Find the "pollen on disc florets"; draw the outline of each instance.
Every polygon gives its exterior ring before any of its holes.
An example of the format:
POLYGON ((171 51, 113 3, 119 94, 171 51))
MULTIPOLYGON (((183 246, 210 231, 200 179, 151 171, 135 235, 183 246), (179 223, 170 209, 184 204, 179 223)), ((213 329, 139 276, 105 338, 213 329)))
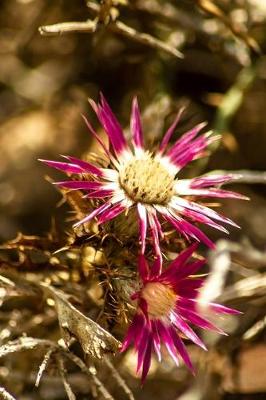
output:
POLYGON ((177 296, 173 289, 168 285, 158 282, 148 282, 144 287, 141 292, 141 296, 147 303, 147 310, 149 315, 154 318, 160 318, 165 317, 169 315, 170 311, 174 309, 177 297, 177 296))
POLYGON ((119 181, 121 186, 129 197, 134 201, 150 204, 167 204, 171 198, 174 190, 174 177, 169 173, 164 165, 158 160, 153 157, 150 154, 146 153, 140 158, 133 157, 130 161, 128 161, 119 173, 119 181))

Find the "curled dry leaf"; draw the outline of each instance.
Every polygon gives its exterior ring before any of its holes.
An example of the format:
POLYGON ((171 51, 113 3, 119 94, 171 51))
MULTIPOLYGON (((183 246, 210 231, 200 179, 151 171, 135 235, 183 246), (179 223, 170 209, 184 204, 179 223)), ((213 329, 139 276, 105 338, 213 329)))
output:
POLYGON ((42 285, 48 295, 52 296, 55 302, 58 316, 59 323, 64 341, 68 346, 72 338, 77 339, 81 346, 85 354, 100 359, 107 353, 115 353, 118 349, 121 343, 113 337, 110 333, 105 330, 92 320, 84 315, 70 303, 64 293, 44 283, 42 285))

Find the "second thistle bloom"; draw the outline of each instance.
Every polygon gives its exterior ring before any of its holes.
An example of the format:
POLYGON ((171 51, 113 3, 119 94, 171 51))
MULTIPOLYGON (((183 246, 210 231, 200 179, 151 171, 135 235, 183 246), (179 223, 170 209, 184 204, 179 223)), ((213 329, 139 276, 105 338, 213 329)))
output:
POLYGON ((156 253, 160 257, 160 250, 159 241, 163 235, 160 216, 174 226, 174 228, 188 239, 192 239, 213 247, 213 243, 194 223, 203 223, 224 232, 228 232, 222 224, 237 226, 234 222, 206 206, 196 202, 197 197, 230 198, 243 198, 245 197, 216 187, 232 179, 231 175, 205 176, 189 179, 179 179, 178 175, 182 168, 197 158, 202 157, 210 143, 218 138, 207 133, 198 134, 206 124, 199 124, 181 137, 174 145, 168 146, 171 137, 174 132, 181 113, 177 117, 166 133, 157 151, 153 152, 144 150, 144 143, 139 109, 137 99, 133 100, 130 126, 132 137, 131 146, 126 140, 120 125, 103 96, 101 96, 100 104, 91 101, 92 106, 109 138, 110 147, 106 147, 87 120, 87 125, 101 146, 108 160, 108 168, 103 168, 70 156, 64 156, 69 162, 63 162, 43 160, 48 165, 73 175, 73 181, 56 182, 58 186, 74 190, 80 189, 88 193, 85 197, 100 200, 99 206, 83 219, 77 222, 77 226, 97 217, 99 224, 104 223, 133 207, 137 210, 140 230, 141 252, 144 254, 148 226, 150 229, 156 253))
MULTIPOLYGON (((132 343, 137 354, 137 372, 141 371, 142 383, 145 379, 150 367, 152 352, 157 354, 159 361, 161 360, 161 350, 162 344, 166 347, 170 355, 178 365, 181 357, 190 370, 194 371, 192 364, 184 343, 184 338, 206 350, 205 345, 190 325, 222 334, 225 333, 200 314, 198 297, 199 291, 204 283, 204 277, 194 275, 204 264, 206 260, 189 260, 197 245, 193 245, 184 251, 161 273, 159 258, 155 261, 151 269, 143 256, 140 257, 139 268, 141 279, 140 289, 131 296, 137 303, 136 312, 123 343, 121 351, 125 351, 132 343)), ((236 310, 214 303, 208 303, 208 308, 216 314, 239 314, 236 310)))

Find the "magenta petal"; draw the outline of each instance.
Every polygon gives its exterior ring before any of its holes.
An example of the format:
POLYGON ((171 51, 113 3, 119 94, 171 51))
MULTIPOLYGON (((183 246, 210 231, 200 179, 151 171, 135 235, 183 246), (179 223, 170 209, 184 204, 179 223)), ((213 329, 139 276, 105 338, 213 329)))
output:
POLYGON ((150 367, 151 361, 152 343, 152 335, 150 334, 147 338, 147 344, 143 361, 142 373, 141 378, 141 383, 144 384, 144 382, 148 373, 150 367))
POLYGON ((172 339, 172 337, 169 331, 170 327, 166 327, 159 319, 157 322, 157 326, 159 334, 161 337, 162 341, 166 347, 170 355, 173 359, 177 365, 179 365, 179 361, 176 353, 176 349, 172 339))
POLYGON ((98 220, 98 224, 101 224, 108 221, 112 219, 123 212, 127 208, 124 206, 120 204, 122 203, 119 203, 117 204, 105 211, 101 213, 101 215, 99 219, 98 220))
POLYGON ((98 215, 99 215, 105 210, 111 206, 111 204, 109 203, 104 203, 103 205, 98 208, 94 210, 88 215, 86 217, 79 221, 75 224, 74 223, 74 227, 77 227, 81 225, 82 224, 86 223, 98 215))
POLYGON ((170 333, 172 337, 173 341, 174 344, 178 352, 182 358, 184 362, 187 366, 192 372, 194 375, 195 371, 194 368, 187 351, 185 346, 183 342, 174 329, 171 326, 170 331, 170 333))
POLYGON ((104 189, 104 184, 99 182, 91 181, 62 181, 60 182, 54 182, 55 185, 70 189, 77 189, 75 190, 81 189, 85 190, 98 189, 104 189))
MULTIPOLYGON (((154 217, 153 212, 152 212, 148 212, 148 218, 152 236, 153 240, 154 248, 156 256, 162 260, 162 256, 160 247, 159 234, 158 228, 154 217)), ((155 214, 157 212, 155 211, 154 211, 155 214)))
POLYGON ((215 312, 219 314, 228 314, 237 315, 243 313, 240 311, 232 308, 226 307, 226 306, 214 303, 209 303, 210 308, 215 312))
POLYGON ((144 317, 145 315, 146 323, 149 324, 150 324, 150 321, 148 313, 148 305, 145 299, 141 297, 139 300, 139 304, 138 304, 140 309, 143 313, 144 317))
POLYGON ((202 123, 194 127, 189 131, 182 135, 180 139, 171 147, 167 153, 167 156, 172 156, 178 153, 182 153, 184 150, 188 148, 191 142, 197 135, 200 131, 206 124, 202 123))
POLYGON ((209 143, 208 139, 207 139, 206 135, 202 135, 197 138, 193 140, 198 133, 206 124, 200 124, 195 127, 190 131, 181 137, 177 142, 167 153, 167 155, 170 159, 172 163, 176 165, 179 169, 183 168, 186 164, 192 161, 202 155, 203 151, 205 150, 209 143))
POLYGON ((145 206, 139 203, 137 203, 137 207, 139 218, 140 237, 141 245, 141 253, 144 254, 146 245, 146 241, 147 225, 147 214, 145 206))
POLYGON ((250 200, 247 196, 234 192, 222 189, 213 188, 197 189, 192 189, 191 187, 191 194, 197 196, 202 196, 216 198, 227 198, 245 200, 250 200))
POLYGON ((205 279, 201 278, 185 278, 187 279, 183 279, 179 280, 173 284, 174 289, 179 296, 182 297, 194 298, 198 296, 198 290, 202 287, 205 282, 205 279))
POLYGON ((84 196, 86 198, 104 198, 112 196, 114 193, 114 191, 112 190, 106 190, 102 189, 104 190, 96 190, 84 196))
POLYGON ((143 281, 145 282, 149 275, 149 269, 148 264, 143 254, 140 254, 139 258, 138 267, 140 276, 142 280, 143 281))
POLYGON ((161 275, 161 279, 166 279, 173 274, 177 274, 175 273, 180 269, 186 268, 185 265, 187 261, 192 255, 197 248, 199 243, 195 243, 183 251, 177 256, 175 260, 170 263, 168 267, 161 275))
POLYGON ((158 331, 157 322, 156 320, 152 320, 151 323, 152 328, 153 340, 154 349, 157 355, 159 363, 161 360, 161 349, 160 347, 161 339, 158 331))
POLYGON ((84 169, 80 167, 81 166, 75 164, 62 162, 48 160, 40 159, 38 160, 44 163, 50 167, 52 167, 62 171, 66 173, 79 174, 84 172, 84 169))
POLYGON ((194 343, 205 350, 207 350, 206 347, 199 337, 196 334, 184 320, 176 313, 172 313, 173 322, 176 327, 189 339, 194 343))
POLYGON ((136 342, 134 343, 137 344, 142 334, 144 325, 145 325, 145 321, 142 314, 136 313, 125 337, 122 346, 120 350, 122 352, 126 350, 132 342, 136 342))
MULTIPOLYGON (((111 159, 112 157, 109 151, 106 146, 103 142, 99 136, 93 128, 89 121, 88 120, 85 116, 86 115, 82 115, 82 119, 83 118, 86 125, 95 138, 101 146, 108 157, 111 159)), ((95 111, 96 112, 97 107, 95 103, 91 100, 89 100, 90 103, 92 107, 95 111), (96 110, 95 108, 96 106, 96 110)))
POLYGON ((104 175, 100 168, 97 167, 87 162, 71 156, 62 156, 64 157, 73 163, 77 165, 84 171, 90 172, 92 174, 98 176, 102 176, 104 175))
POLYGON ((167 131, 163 138, 163 139, 159 148, 159 153, 162 154, 165 150, 168 144, 171 137, 174 132, 182 114, 184 110, 184 108, 182 108, 178 113, 174 121, 167 131))
POLYGON ((131 118, 130 127, 134 145, 138 148, 143 148, 143 134, 142 130, 140 113, 137 99, 136 96, 133 100, 132 105, 131 118))
POLYGON ((150 276, 148 277, 152 280, 159 277, 160 274, 162 269, 162 257, 158 257, 158 255, 154 262, 152 266, 150 272, 150 276))
POLYGON ((197 177, 193 179, 191 179, 191 183, 190 187, 193 188, 197 189, 198 188, 204 188, 212 186, 220 185, 230 181, 233 180, 233 175, 229 174, 227 175, 213 175, 197 177))
POLYGON ((138 358, 137 361, 137 371, 138 373, 143 364, 144 359, 146 350, 148 343, 148 341, 150 334, 146 326, 144 326, 142 332, 139 342, 136 349, 137 351, 138 358))
POLYGON ((197 260, 191 263, 187 264, 186 265, 183 269, 179 269, 176 275, 176 279, 181 279, 189 276, 194 274, 207 263, 205 259, 202 260, 197 260))
POLYGON ((178 307, 178 312, 187 320, 193 324, 201 328, 206 330, 210 330, 216 332, 220 334, 226 335, 222 330, 214 325, 209 321, 201 316, 197 313, 190 310, 186 308, 178 307))
POLYGON ((215 244, 198 228, 187 221, 179 217, 175 216, 168 215, 164 215, 165 218, 179 231, 186 237, 190 237, 194 239, 199 242, 203 242, 205 244, 209 247, 213 249, 215 248, 215 244))
POLYGON ((180 170, 182 168, 190 162, 197 158, 199 158, 207 147, 209 143, 206 137, 202 135, 202 136, 198 138, 193 142, 191 143, 189 147, 180 153, 173 154, 170 158, 171 162, 177 166, 180 170))
POLYGON ((110 107, 105 99, 101 93, 101 100, 99 106, 95 110, 97 113, 98 117, 106 132, 112 144, 114 151, 118 157, 124 150, 129 150, 121 127, 118 121, 114 115, 110 107))
MULTIPOLYGON (((221 225, 215 222, 210 218, 204 215, 192 210, 187 209, 182 212, 183 217, 184 216, 185 216, 191 220, 197 222, 202 223, 216 229, 220 231, 228 234, 229 233, 228 230, 221 225)), ((230 222, 232 222, 231 219, 230 222)))

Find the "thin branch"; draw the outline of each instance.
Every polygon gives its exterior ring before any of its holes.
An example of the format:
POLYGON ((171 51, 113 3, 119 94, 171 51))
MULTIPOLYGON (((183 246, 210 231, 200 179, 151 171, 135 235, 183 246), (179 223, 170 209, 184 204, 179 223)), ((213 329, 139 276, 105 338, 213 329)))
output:
POLYGON ((128 396, 129 400, 135 400, 133 393, 127 385, 125 381, 121 376, 112 363, 109 358, 106 357, 104 360, 105 363, 110 370, 112 374, 112 375, 115 379, 120 387, 124 390, 125 394, 128 396))
POLYGON ((231 183, 232 181, 236 181, 237 183, 254 184, 266 184, 266 173, 265 171, 261 171, 241 170, 237 170, 232 171, 226 170, 217 170, 212 172, 212 174, 217 174, 228 175, 226 174, 232 175, 232 180, 224 184, 231 183))
POLYGON ((17 400, 8 392, 7 392, 5 388, 1 387, 0 388, 0 399, 7 400, 17 400))
POLYGON ((58 35, 76 32, 94 33, 96 30, 97 25, 97 21, 93 20, 88 20, 84 22, 67 22, 59 23, 51 25, 43 26, 39 27, 39 31, 41 35, 49 36, 53 36, 58 35))
POLYGON ((52 354, 54 351, 54 349, 52 348, 50 348, 45 355, 43 360, 39 368, 39 370, 36 378, 35 385, 37 387, 39 386, 41 378, 42 378, 43 374, 44 373, 46 369, 52 354))
MULTIPOLYGON (((100 23, 99 18, 96 17, 94 20, 88 20, 84 22, 68 22, 45 26, 41 26, 39 29, 40 34, 49 36, 56 35, 71 33, 76 32, 93 33, 100 27, 105 26, 106 29, 131 39, 140 43, 156 49, 161 50, 175 57, 179 58, 183 58, 183 54, 179 50, 148 34, 139 32, 133 28, 127 25, 120 21, 114 21, 108 20, 108 23, 100 23)), ((89 9, 95 14, 100 12, 100 7, 96 5, 92 7, 88 4, 89 9)))
POLYGON ((115 400, 102 383, 97 377, 95 368, 89 367, 78 357, 76 356, 72 353, 68 351, 66 351, 65 355, 71 360, 79 367, 81 371, 88 375, 93 381, 99 392, 100 393, 101 393, 105 400, 115 400))
POLYGON ((65 390, 69 400, 76 400, 76 397, 67 379, 67 373, 64 364, 63 358, 59 355, 57 355, 56 359, 58 367, 63 383, 65 390))
MULTIPOLYGON (((91 368, 86 365, 81 359, 72 353, 66 348, 52 341, 44 339, 38 339, 30 337, 22 337, 16 340, 8 342, 4 345, 0 347, 0 358, 11 353, 28 350, 32 350, 41 346, 51 348, 54 352, 58 352, 65 356, 80 368, 80 370, 84 373, 93 381, 99 392, 105 400, 115 400, 102 383, 97 377, 95 368, 91 368)), ((14 400, 11 398, 7 400, 14 400)))
POLYGON ((140 43, 156 49, 158 50, 162 50, 178 58, 183 58, 183 54, 178 50, 171 46, 152 36, 148 34, 139 32, 120 21, 116 21, 110 25, 110 30, 117 33, 122 34, 122 35, 140 43))

